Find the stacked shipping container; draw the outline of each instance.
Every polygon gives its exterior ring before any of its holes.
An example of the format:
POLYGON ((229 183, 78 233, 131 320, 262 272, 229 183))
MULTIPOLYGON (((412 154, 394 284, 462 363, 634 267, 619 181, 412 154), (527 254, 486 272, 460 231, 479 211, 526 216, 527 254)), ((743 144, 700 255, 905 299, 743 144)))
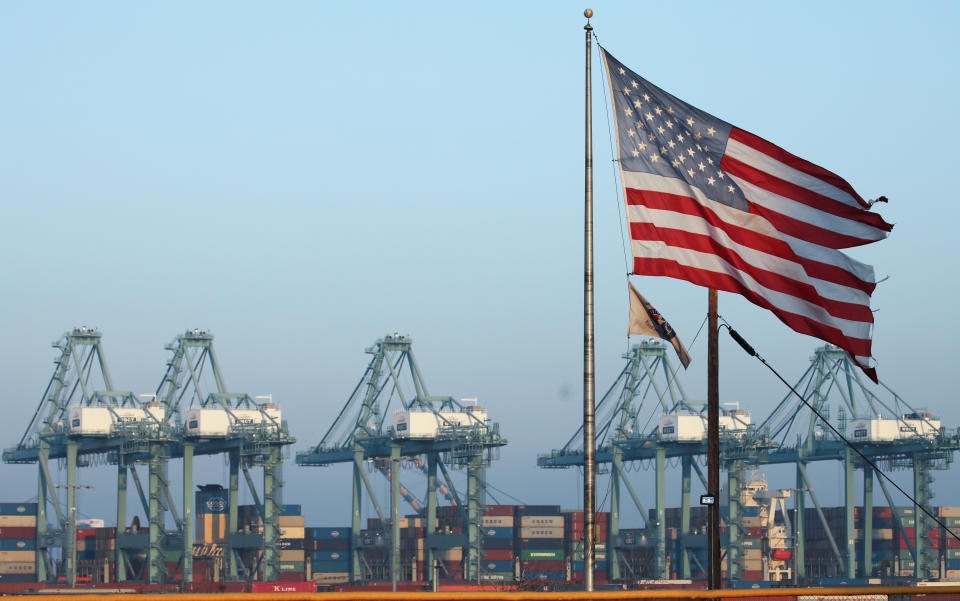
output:
POLYGON ((481 580, 503 582, 515 580, 516 556, 514 551, 515 527, 514 505, 487 505, 484 510, 480 523, 481 541, 480 574, 481 580))
POLYGON ((37 503, 0 503, 0 582, 31 582, 36 580, 36 541, 37 503))
POLYGON ((543 506, 529 505, 516 507, 515 518, 518 522, 517 527, 516 550, 519 556, 520 580, 563 581, 567 580, 564 544, 564 518, 559 506, 553 505, 543 506))
MULTIPOLYGON (((571 564, 571 580, 575 582, 583 582, 585 566, 584 567, 585 546, 587 542, 584 538, 584 511, 568 511, 563 513, 565 518, 565 530, 564 539, 571 564)), ((594 573, 594 583, 602 584, 608 581, 608 562, 607 549, 609 529, 609 512, 597 512, 595 516, 594 573)))
POLYGON ((306 549, 309 553, 311 578, 318 584, 336 584, 349 582, 349 569, 352 529, 348 527, 344 528, 330 527, 315 527, 306 529, 306 549))

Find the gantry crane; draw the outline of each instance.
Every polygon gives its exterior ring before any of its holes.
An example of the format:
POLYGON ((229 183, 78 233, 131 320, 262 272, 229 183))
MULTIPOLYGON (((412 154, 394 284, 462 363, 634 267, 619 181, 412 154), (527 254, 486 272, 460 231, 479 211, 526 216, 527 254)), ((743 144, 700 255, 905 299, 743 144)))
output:
MULTIPOLYGON (((679 421, 690 417, 696 425, 705 421, 706 402, 689 400, 671 364, 666 346, 656 341, 646 341, 632 347, 623 357, 627 362, 614 382, 597 404, 597 465, 609 464, 611 483, 608 557, 610 578, 615 581, 624 576, 623 571, 633 569, 620 557, 639 544, 634 537, 620 537, 620 506, 623 486, 643 518, 653 544, 653 563, 645 574, 631 573, 633 577, 667 578, 666 553, 666 465, 668 459, 679 458, 682 470, 681 499, 680 573, 683 578, 690 578, 691 561, 697 562, 694 550, 706 546, 705 535, 690 532, 690 505, 691 475, 694 470, 706 489, 706 477, 695 458, 706 454, 706 435, 692 438, 679 435, 680 421, 673 422, 675 430, 663 433, 661 417, 674 415, 679 421), (642 462, 653 462, 655 478, 655 505, 653 514, 647 512, 627 475, 629 465, 642 462)), ((753 428, 740 410, 723 410, 722 422, 727 426, 721 433, 722 463, 734 476, 743 470, 743 455, 752 455, 769 446, 769 441, 753 428)), ((582 425, 562 448, 538 457, 537 465, 544 468, 583 467, 582 425)))
MULTIPOLYGON (((391 581, 398 580, 399 544, 400 462, 408 459, 423 465, 421 457, 426 456, 426 565, 433 566, 438 550, 460 547, 464 549, 462 562, 467 579, 477 578, 480 549, 479 523, 485 496, 484 472, 495 449, 506 444, 496 423, 488 424, 483 413, 448 396, 431 396, 412 351, 412 339, 395 333, 382 338, 366 351, 372 357, 363 375, 332 424, 316 445, 296 456, 297 464, 303 466, 324 466, 336 463, 352 464, 352 537, 350 577, 353 581, 363 580, 372 572, 365 558, 362 536, 361 501, 365 489, 380 519, 390 524, 389 544, 391 581), (456 505, 460 507, 467 527, 464 534, 442 534, 436 530, 438 471, 443 477, 456 505), (364 463, 371 460, 378 464, 389 460, 390 486, 390 514, 387 520, 364 468, 364 463), (390 407, 395 398, 400 411, 428 416, 434 427, 430 432, 398 431, 390 421, 390 407), (467 475, 467 499, 460 499, 446 466, 465 468, 467 475)), ((434 571, 430 569, 430 579, 434 580, 434 571)))
MULTIPOLYGON (((828 428, 790 392, 761 424, 721 431, 721 469, 726 471, 729 503, 724 520, 727 526, 725 549, 729 579, 736 580, 743 574, 740 496, 747 484, 743 473, 764 464, 796 464, 795 522, 791 528, 795 542, 795 576, 804 578, 804 514, 806 497, 813 502, 838 566, 838 574, 847 577, 872 575, 871 541, 874 470, 828 428), (845 535, 839 540, 831 532, 806 467, 816 461, 841 461, 844 467, 845 535), (863 563, 858 566, 854 530, 854 473, 862 469, 864 486, 863 563)), ((655 519, 647 526, 656 549, 652 577, 666 577, 664 558, 663 506, 666 458, 680 457, 682 470, 680 549, 682 577, 689 577, 693 549, 704 545, 703 537, 689 532, 689 492, 692 467, 706 488, 704 476, 695 458, 706 453, 706 441, 667 441, 655 424, 656 414, 644 419, 640 409, 647 394, 655 394, 654 412, 702 412, 703 404, 687 400, 668 360, 663 344, 647 341, 626 353, 627 364, 598 404, 597 464, 611 463, 610 574, 612 579, 621 577, 618 555, 629 546, 619 534, 620 485, 625 485, 645 521, 648 515, 622 467, 629 461, 652 461, 655 467, 655 519)), ((794 388, 826 417, 836 416, 836 426, 874 463, 886 469, 913 469, 913 493, 918 505, 932 506, 931 470, 947 469, 960 445, 958 433, 945 430, 929 413, 915 409, 881 382, 878 392, 862 380, 858 369, 844 351, 829 345, 816 350, 808 368, 794 388), (877 419, 896 430, 882 440, 868 433, 877 419)), ((538 458, 538 465, 547 468, 583 466, 579 431, 560 449, 538 458)), ((904 537, 915 560, 917 578, 929 576, 936 567, 936 556, 923 536, 917 536, 915 543, 904 537)), ((919 509, 916 513, 916 533, 929 531, 931 520, 919 509)), ((894 509, 896 502, 884 480, 878 481, 888 504, 894 509)), ((728 419, 738 420, 740 411, 722 411, 728 419)), ((901 517, 893 510, 897 530, 904 531, 901 517)))
MULTIPOLYGON (((165 418, 178 424, 180 455, 184 463, 185 517, 192 514, 192 462, 195 455, 227 454, 229 460, 228 511, 227 578, 231 580, 249 579, 261 569, 264 580, 275 580, 278 572, 280 532, 278 522, 282 483, 282 448, 295 442, 272 402, 259 403, 247 393, 229 393, 213 345, 213 334, 195 328, 180 335, 166 347, 172 354, 156 394, 166 411, 165 418), (263 533, 240 533, 238 523, 239 477, 242 472, 263 523, 263 533), (254 466, 263 468, 263 501, 260 500, 249 469, 254 466), (220 424, 210 429, 203 425, 204 416, 210 416, 220 424), (205 384, 211 377, 214 390, 204 395, 205 384)), ((185 537, 190 537, 192 554, 192 534, 185 528, 185 537)), ((151 536, 151 551, 155 548, 151 536)))
MULTIPOLYGON (((866 463, 790 392, 758 427, 768 433, 779 446, 758 458, 760 463, 796 465, 796 488, 801 492, 795 496, 796 569, 798 577, 804 577, 804 515, 806 496, 810 498, 824 527, 841 575, 848 577, 872 575, 873 485, 875 476, 873 467, 866 463), (845 535, 837 542, 829 527, 805 467, 814 461, 840 461, 844 470, 845 535), (864 513, 863 564, 857 566, 854 530, 855 472, 858 468, 863 474, 864 513)), ((864 382, 859 369, 845 351, 831 345, 816 349, 809 367, 793 387, 810 403, 877 465, 886 471, 904 469, 913 471, 913 495, 918 505, 930 509, 933 500, 931 471, 947 469, 960 445, 960 435, 943 428, 938 420, 926 412, 915 408, 882 382, 877 387, 864 382)), ((915 561, 915 578, 924 578, 937 569, 936 554, 922 534, 928 532, 933 524, 923 511, 916 510, 916 542, 904 537, 915 561)), ((891 509, 895 509, 895 500, 883 478, 877 480, 891 509)), ((893 510, 897 530, 904 532, 901 517, 893 510)))
MULTIPOLYGON (((132 392, 114 390, 99 332, 92 328, 80 327, 68 332, 52 344, 59 352, 52 375, 35 412, 17 444, 3 452, 3 462, 15 464, 32 463, 38 464, 37 559, 36 572, 39 581, 43 582, 56 577, 55 565, 47 552, 58 547, 62 550, 63 575, 68 582, 76 582, 77 468, 96 455, 123 457, 130 461, 145 460, 150 450, 139 443, 140 436, 164 436, 165 426, 155 412, 145 411, 132 392), (50 469, 50 459, 64 460, 66 469, 65 506, 61 504, 50 469), (56 526, 50 530, 47 521, 48 502, 56 512, 56 526)), ((124 491, 126 478, 122 478, 124 491)))
POLYGON ((83 326, 65 334, 53 346, 59 350, 54 372, 27 429, 16 445, 2 453, 5 463, 38 463, 37 572, 40 582, 55 576, 48 550, 61 547, 63 574, 70 583, 75 581, 77 467, 89 463, 91 457, 100 456, 117 465, 117 503, 116 576, 118 580, 138 579, 155 584, 169 580, 163 554, 172 550, 181 551, 183 582, 192 581, 193 529, 192 463, 194 455, 228 453, 231 461, 231 502, 228 577, 240 579, 240 566, 249 575, 258 566, 244 566, 239 556, 252 548, 264 550, 258 557, 265 578, 273 578, 277 572, 278 501, 282 447, 293 443, 284 422, 246 395, 227 392, 212 345, 213 336, 200 330, 189 331, 167 347, 174 353, 159 387, 150 402, 142 402, 130 392, 114 390, 101 341, 100 332, 83 326), (241 466, 264 520, 264 535, 237 533, 238 472, 241 466), (231 417, 229 429, 215 435, 199 436, 183 423, 181 408, 196 406, 220 409, 231 417), (131 475, 149 524, 146 530, 125 532, 128 484, 131 475), (177 458, 184 459, 182 513, 178 511, 169 485, 168 462, 177 458), (63 459, 66 465, 65 508, 61 506, 49 467, 50 459, 63 459), (264 467, 264 503, 260 503, 247 468, 256 464, 264 467), (217 392, 204 396, 199 390, 206 369, 213 372, 217 392), (59 526, 47 529, 47 503, 52 502, 59 526), (146 494, 137 471, 138 464, 148 467, 148 486, 146 494), (261 414, 261 419, 239 419, 236 413, 241 410, 261 414), (177 527, 173 532, 165 528, 168 513, 177 527))

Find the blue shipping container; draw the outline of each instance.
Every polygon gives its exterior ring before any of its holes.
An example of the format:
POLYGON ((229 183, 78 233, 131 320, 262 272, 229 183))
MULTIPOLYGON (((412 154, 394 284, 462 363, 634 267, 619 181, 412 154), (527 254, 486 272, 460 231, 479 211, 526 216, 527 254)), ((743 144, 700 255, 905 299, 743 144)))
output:
POLYGON ((510 527, 482 527, 481 532, 482 536, 486 538, 513 538, 514 534, 514 528, 510 527))
POLYGON ((557 571, 539 571, 526 574, 527 578, 535 580, 552 581, 562 581, 566 580, 566 576, 565 572, 557 571))
POLYGON ((337 572, 341 573, 345 572, 349 572, 349 561, 314 561, 312 564, 312 570, 314 573, 319 572, 337 572))
POLYGON ((310 536, 315 539, 349 539, 351 536, 352 527, 312 527, 307 529, 310 536))
POLYGON ((299 504, 287 504, 281 506, 280 510, 279 515, 284 516, 298 516, 302 515, 302 506, 299 504))
POLYGON ((481 561, 480 566, 481 570, 488 572, 513 572, 514 562, 510 560, 498 560, 496 561, 481 561))
POLYGON ((516 507, 516 514, 520 516, 540 515, 549 516, 560 515, 560 505, 529 505, 523 506, 521 505, 516 507))
POLYGON ((0 582, 36 582, 36 574, 0 574, 0 582))
POLYGON ((37 503, 0 503, 0 515, 28 515, 37 516, 37 503))
POLYGON ((314 551, 311 555, 311 557, 314 562, 321 561, 349 561, 349 551, 314 551))
MULTIPOLYGON (((519 539, 517 548, 522 550, 539 549, 560 549, 564 548, 564 542, 562 538, 545 538, 543 539, 519 539)), ((488 544, 486 548, 490 548, 488 544)))
POLYGON ((4 539, 0 538, 0 550, 4 551, 27 550, 36 550, 36 539, 4 539))
POLYGON ((338 540, 334 539, 315 539, 309 542, 313 543, 307 547, 309 550, 324 551, 348 551, 351 546, 351 541, 347 539, 338 540))
POLYGON ((483 544, 483 548, 487 550, 513 550, 514 546, 514 540, 505 538, 489 538, 484 540, 483 544))
POLYGON ((945 559, 945 569, 950 570, 960 570, 960 559, 945 559))

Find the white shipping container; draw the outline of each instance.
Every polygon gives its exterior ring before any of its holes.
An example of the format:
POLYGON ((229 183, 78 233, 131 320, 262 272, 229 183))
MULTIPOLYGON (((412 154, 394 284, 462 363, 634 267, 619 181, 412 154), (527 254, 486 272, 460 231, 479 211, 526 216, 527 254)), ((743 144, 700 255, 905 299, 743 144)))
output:
POLYGON ((533 527, 558 527, 562 529, 564 525, 564 517, 561 515, 547 515, 545 516, 531 515, 520 516, 520 525, 521 529, 533 527))
POLYGON ((853 442, 887 442, 897 440, 900 436, 900 432, 898 420, 890 419, 856 419, 851 422, 850 427, 853 442))
POLYGON ((520 539, 526 539, 560 538, 564 537, 564 530, 562 526, 556 527, 533 526, 531 527, 522 527, 520 530, 520 539))
POLYGON ((487 418, 485 410, 472 409, 466 412, 440 412, 436 413, 428 411, 399 411, 395 413, 394 422, 394 437, 399 438, 436 438, 441 429, 456 427, 462 427, 485 426, 487 418))
POLYGON ((188 410, 185 419, 185 434, 189 436, 226 436, 229 431, 230 422, 227 412, 222 409, 212 409, 195 407, 188 410))
POLYGON ((751 424, 751 416, 744 410, 740 409, 736 409, 719 416, 718 421, 719 429, 731 434, 740 434, 746 431, 747 427, 751 424))
POLYGON ((908 414, 903 416, 903 420, 901 420, 899 429, 900 433, 900 438, 914 438, 918 437, 933 438, 938 434, 941 427, 941 421, 932 417, 928 414, 908 414))
POLYGON ((233 409, 228 414, 231 428, 236 429, 245 426, 264 424, 269 429, 275 430, 279 427, 281 420, 281 413, 279 409, 275 407, 267 407, 260 409, 233 409))
POLYGON ((69 408, 69 431, 74 434, 97 435, 108 435, 111 431, 113 422, 109 409, 105 407, 95 407, 73 406, 69 408))
POLYGON ((494 516, 481 516, 481 526, 488 527, 507 527, 512 528, 514 525, 514 516, 494 516))
POLYGON ((662 440, 683 441, 704 440, 706 431, 706 419, 700 415, 688 414, 662 414, 659 419, 659 435, 662 440))

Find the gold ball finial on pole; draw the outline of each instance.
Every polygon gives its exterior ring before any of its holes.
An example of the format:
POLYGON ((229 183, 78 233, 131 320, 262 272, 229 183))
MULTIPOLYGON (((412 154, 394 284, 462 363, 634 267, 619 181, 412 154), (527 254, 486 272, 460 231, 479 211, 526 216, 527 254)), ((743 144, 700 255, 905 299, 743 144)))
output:
POLYGON ((594 14, 592 9, 588 8, 584 10, 584 16, 588 19, 592 18, 593 14, 594 14))

